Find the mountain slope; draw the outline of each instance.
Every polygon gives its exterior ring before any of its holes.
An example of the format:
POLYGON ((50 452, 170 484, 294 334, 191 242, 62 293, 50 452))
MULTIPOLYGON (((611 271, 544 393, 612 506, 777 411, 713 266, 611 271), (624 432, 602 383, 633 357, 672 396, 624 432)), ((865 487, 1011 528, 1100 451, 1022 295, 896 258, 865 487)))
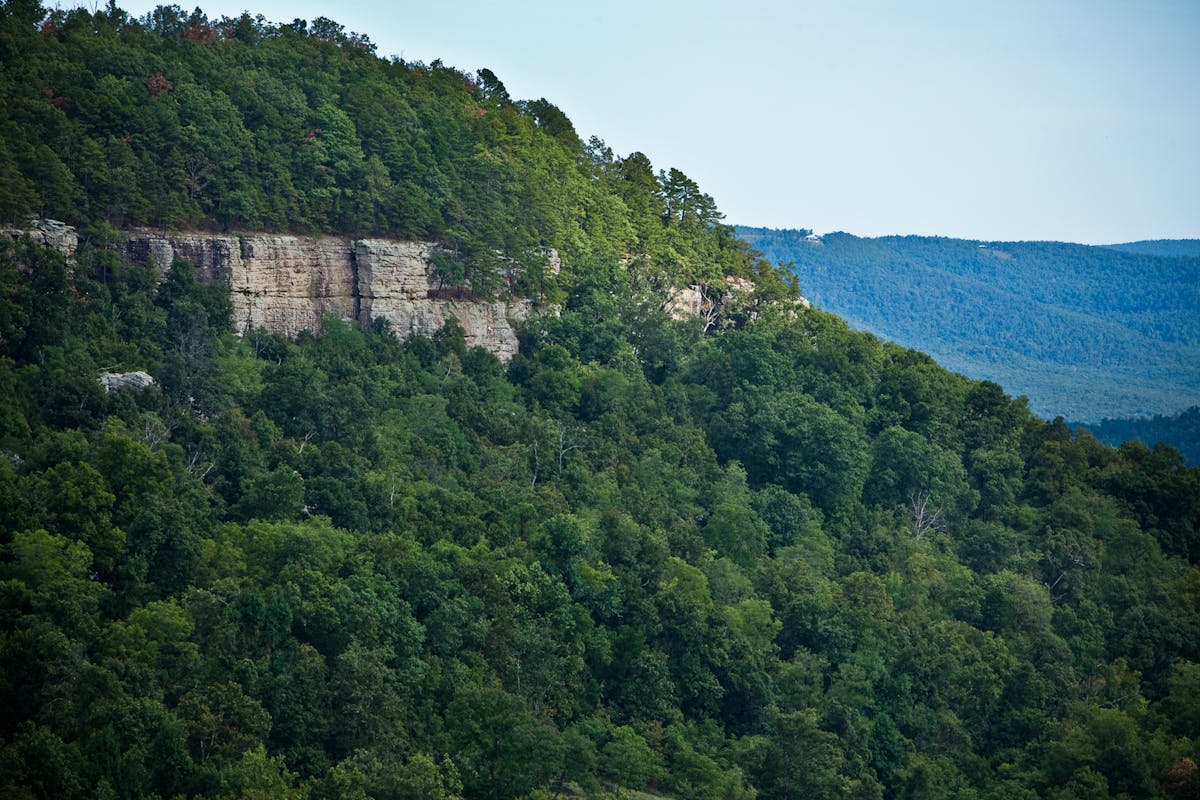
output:
POLYGON ((739 234, 773 261, 793 263, 803 291, 815 303, 876 334, 932 354, 940 363, 973 376, 995 380, 1014 393, 1028 396, 1036 413, 1082 420, 1176 410, 1191 404, 1200 393, 1200 259, 1160 257, 1064 243, 983 243, 929 237, 888 237, 867 240, 841 233, 826 235, 819 244, 808 241, 798 232, 739 227, 739 234))
MULTIPOLYGON (((53 11, 28 2, 0 4, 0 118, 6 198, 26 211, 53 208, 63 188, 81 235, 70 259, 31 237, 0 241, 0 797, 26 798, 420 798, 426 800, 904 798, 1179 798, 1197 795, 1196 699, 1200 693, 1200 476, 1168 449, 1113 448, 1031 415, 1025 403, 795 301, 794 287, 735 240, 710 199, 684 174, 580 141, 548 105, 507 99, 495 75, 382 61, 327 19, 274 26, 250 15, 217 21, 165 7, 139 22, 116 9, 53 11), (377 190, 406 176, 403 160, 357 171, 353 148, 420 152, 412 179, 431 201, 414 212, 441 246, 440 270, 458 298, 490 292, 513 258, 531 267, 542 246, 558 247, 563 266, 532 287, 555 306, 525 319, 509 362, 468 341, 453 319, 426 337, 327 316, 291 338, 259 328, 234 329, 230 283, 193 250, 172 247, 167 267, 133 258, 116 224, 174 215, 201 227, 239 226, 220 246, 257 250, 252 212, 295 206, 301 223, 327 234, 395 224, 377 190), (158 122, 177 146, 222 146, 251 162, 213 186, 174 186, 170 162, 154 162, 158 122), (703 321, 666 313, 674 286, 699 283, 710 298, 729 272, 743 277, 703 321), (322 127, 292 163, 294 119, 278 120, 280 96, 288 113, 354 124, 322 127), (148 183, 121 197, 112 193, 131 156, 147 161, 148 183), (172 132, 173 115, 197 110, 165 86, 215 108, 214 117, 172 132)), ((321 276, 321 257, 289 257, 286 269, 300 283, 321 276)))

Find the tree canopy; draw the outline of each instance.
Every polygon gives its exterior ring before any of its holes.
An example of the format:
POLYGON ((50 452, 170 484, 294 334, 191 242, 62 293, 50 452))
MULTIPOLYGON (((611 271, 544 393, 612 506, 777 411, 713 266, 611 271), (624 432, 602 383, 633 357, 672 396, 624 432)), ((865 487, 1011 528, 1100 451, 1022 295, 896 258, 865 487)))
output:
POLYGON ((994 383, 974 382, 820 311, 781 301, 790 285, 722 227, 714 202, 678 170, 656 172, 641 153, 617 158, 598 140, 582 144, 549 102, 512 102, 497 76, 377 59, 367 40, 326 19, 273 26, 250 16, 216 21, 164 6, 139 22, 115 8, 48 12, 35 2, 0 6, 0 160, 7 213, 53 212, 83 226, 73 261, 28 240, 0 245, 0 791, 14 797, 514 798, 656 796, 687 798, 1188 798, 1200 792, 1200 473, 1169 448, 1109 447, 1059 421, 1041 421, 994 383), (509 364, 466 344, 458 327, 401 342, 387 329, 336 321, 291 340, 261 330, 231 335, 228 298, 179 260, 166 275, 121 257, 115 227, 137 223, 365 230, 462 242, 465 253, 554 245, 564 254, 555 312, 529 318, 509 364), (752 276, 760 288, 712 329, 664 313, 662 286, 752 276), (156 385, 106 393, 100 371, 149 371, 156 385), (378 204, 364 187, 419 188, 378 204))

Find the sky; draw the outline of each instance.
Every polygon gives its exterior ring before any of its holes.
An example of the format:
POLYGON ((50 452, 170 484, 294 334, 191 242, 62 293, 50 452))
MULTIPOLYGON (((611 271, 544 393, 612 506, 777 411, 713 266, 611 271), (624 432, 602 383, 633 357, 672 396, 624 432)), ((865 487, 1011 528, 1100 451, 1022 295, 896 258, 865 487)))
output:
MULTIPOLYGON (((620 156, 640 150, 659 168, 678 167, 712 196, 730 224, 850 232, 858 235, 921 234, 988 240, 1060 240, 1095 244, 1161 238, 1200 238, 1200 0, 1005 0, 891 0, 767 1, 654 0, 575 3, 564 0, 436 0, 345 3, 211 0, 200 7, 211 17, 261 14, 272 23, 326 16, 372 39, 380 55, 496 73, 515 100, 545 98, 567 113, 581 137, 599 136, 620 156)), ((138 17, 159 3, 118 2, 138 17)))

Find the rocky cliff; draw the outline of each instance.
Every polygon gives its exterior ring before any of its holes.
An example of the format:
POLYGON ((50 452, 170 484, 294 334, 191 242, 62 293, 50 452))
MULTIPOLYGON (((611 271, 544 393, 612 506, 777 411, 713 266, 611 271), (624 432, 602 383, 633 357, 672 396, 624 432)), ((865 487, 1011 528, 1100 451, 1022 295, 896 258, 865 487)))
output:
MULTIPOLYGON (((382 318, 400 338, 434 334, 451 318, 463 327, 467 346, 481 346, 506 361, 517 352, 518 341, 512 324, 531 311, 532 301, 507 294, 505 299, 481 300, 468 294, 442 290, 433 275, 432 257, 437 246, 428 242, 266 234, 219 234, 141 229, 125 233, 124 253, 137 262, 152 264, 164 275, 177 257, 191 263, 199 280, 227 285, 232 302, 234 330, 240 335, 261 328, 293 337, 304 330, 319 332, 323 317, 330 316, 369 325, 382 318)), ((676 319, 700 318, 707 333, 723 306, 754 291, 753 282, 730 276, 722 289, 691 286, 670 290, 662 307, 676 319)), ((28 228, 0 228, 0 235, 15 239, 24 236, 71 256, 78 242, 74 228, 53 220, 33 220, 28 228)), ((550 272, 557 274, 561 265, 557 253, 548 250, 550 272)), ((511 289, 515 274, 505 275, 511 289)))
MULTIPOLYGON (((151 263, 165 272, 177 257, 191 262, 200 280, 228 285, 234 309, 234 325, 239 335, 258 328, 293 336, 304 330, 319 331, 322 318, 329 315, 366 324, 383 318, 400 337, 437 332, 449 318, 457 320, 464 330, 468 346, 482 346, 505 361, 517 351, 517 339, 512 323, 529 312, 532 302, 524 299, 482 300, 445 296, 433 277, 431 258, 435 245, 424 242, 258 234, 222 235, 141 230, 128 233, 125 252, 135 260, 151 263)), ((558 258, 550 253, 551 271, 557 271, 558 258)))
POLYGON ((57 220, 35 218, 30 220, 27 227, 0 227, 0 237, 15 241, 27 236, 36 243, 58 251, 70 259, 78 247, 78 238, 75 228, 57 220))

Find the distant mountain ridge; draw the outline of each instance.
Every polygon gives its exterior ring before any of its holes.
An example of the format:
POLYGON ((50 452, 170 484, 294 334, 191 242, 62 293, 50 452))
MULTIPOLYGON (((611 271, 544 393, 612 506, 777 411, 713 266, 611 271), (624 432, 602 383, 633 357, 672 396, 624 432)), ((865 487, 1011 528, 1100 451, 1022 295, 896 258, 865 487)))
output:
POLYGON ((1135 251, 1144 248, 1168 249, 1165 242, 1100 247, 1056 242, 984 242, 936 237, 898 236, 867 239, 844 233, 825 234, 817 242, 808 231, 737 227, 738 234, 774 262, 791 263, 805 295, 820 306, 877 335, 926 352, 944 365, 973 377, 995 380, 1012 393, 1027 396, 1035 413, 1083 421, 1174 412, 1194 404, 1200 396, 1200 257, 1170 257, 1135 251))
POLYGON ((1149 240, 1105 245, 1106 248, 1133 253, 1170 257, 1200 257, 1200 239, 1182 239, 1178 240, 1149 240))

